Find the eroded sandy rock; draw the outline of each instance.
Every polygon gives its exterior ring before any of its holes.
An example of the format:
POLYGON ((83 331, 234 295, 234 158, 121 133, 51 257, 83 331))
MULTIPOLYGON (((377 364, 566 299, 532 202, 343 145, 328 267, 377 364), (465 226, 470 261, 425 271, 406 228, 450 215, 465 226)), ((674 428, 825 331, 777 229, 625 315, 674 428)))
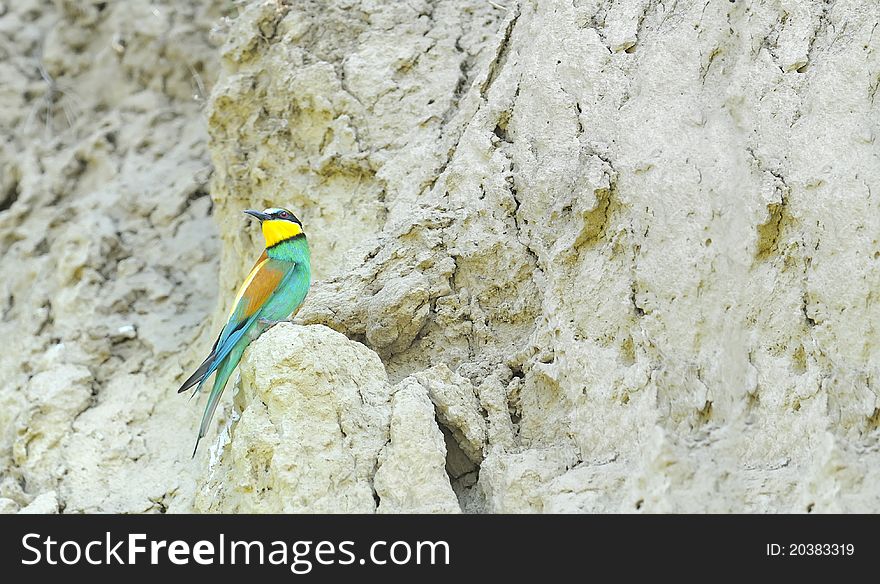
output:
MULTIPOLYGON (((389 510, 404 510, 421 493, 439 510, 453 509, 438 467, 443 447, 451 486, 465 511, 877 511, 880 467, 877 389, 880 252, 877 72, 880 47, 875 14, 855 1, 652 2, 621 0, 572 2, 460 1, 279 3, 190 1, 144 5, 11 2, 0 23, 0 125, 14 129, 0 138, 0 335, 9 341, 0 358, 0 495, 23 507, 54 490, 64 511, 189 511, 199 484, 198 509, 374 509, 378 479, 389 510), (261 241, 239 210, 268 204, 292 206, 304 221, 313 251, 316 281, 298 322, 329 327, 352 340, 317 332, 307 361, 286 349, 292 328, 283 324, 259 342, 242 371, 241 416, 213 467, 205 447, 193 462, 183 428, 195 429, 202 405, 173 394, 181 377, 205 354, 261 241), (43 402, 31 390, 49 377, 76 371, 43 402), (409 421, 423 457, 392 435, 409 421), (382 380, 355 380, 341 365, 348 358, 382 380), (407 484, 394 469, 419 465, 424 484, 407 484), (432 393, 436 422, 412 383, 432 393), (375 392, 377 401, 357 404, 355 387, 375 392), (253 486, 277 485, 284 494, 258 495, 253 486), (332 368, 342 390, 316 372, 332 368), (293 453, 317 462, 306 473, 293 453), (298 386, 293 371, 316 382, 298 386)), ((207 442, 234 416, 227 396, 207 442)))
POLYGON ((20 514, 57 514, 59 511, 59 503, 55 491, 48 491, 38 496, 28 505, 17 512, 20 514))
POLYGON ((179 430, 196 424, 199 413, 173 395, 178 378, 205 349, 194 342, 217 302, 217 229, 211 218, 208 182, 211 173, 203 108, 216 76, 218 56, 208 37, 230 3, 208 0, 146 4, 25 1, 9 3, 0 18, 0 128, 0 335, 5 343, 0 359, 0 494, 23 507, 51 490, 63 511, 137 512, 191 509, 197 464, 190 461, 191 443, 179 430))
POLYGON ((251 345, 243 358, 236 414, 212 453, 212 463, 195 501, 198 511, 249 512, 375 512, 397 512, 457 512, 460 508, 445 471, 446 451, 427 389, 411 378, 392 388, 377 353, 324 326, 299 326, 281 322, 251 345))
POLYGON ((377 512, 382 513, 460 513, 460 506, 450 484, 450 478, 445 471, 447 456, 443 435, 435 422, 435 409, 424 386, 411 379, 406 379, 396 388, 392 401, 392 411, 389 442, 380 454, 374 482, 380 501, 377 512))
POLYGON ((472 462, 479 464, 483 458, 483 450, 486 444, 486 423, 475 389, 467 379, 455 374, 446 365, 439 365, 413 375, 413 378, 428 390, 428 394, 436 409, 436 414, 440 423, 452 432, 459 446, 472 462))
POLYGON ((231 436, 208 471, 205 485, 197 495, 196 508, 203 511, 280 512, 371 512, 376 508, 372 480, 379 452, 388 440, 388 422, 390 414, 390 387, 381 361, 373 351, 323 326, 302 327, 283 323, 272 328, 248 349, 242 363, 238 414, 228 430, 231 436))
POLYGON ((20 507, 14 500, 4 497, 0 499, 0 514, 10 514, 19 512, 20 507))

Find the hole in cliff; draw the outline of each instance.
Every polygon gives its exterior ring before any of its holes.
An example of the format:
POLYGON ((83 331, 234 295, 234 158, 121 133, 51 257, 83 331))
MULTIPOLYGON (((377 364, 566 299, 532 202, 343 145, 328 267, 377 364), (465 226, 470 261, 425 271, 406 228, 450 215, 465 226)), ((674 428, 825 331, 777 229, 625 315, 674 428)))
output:
POLYGON ((0 198, 0 212, 7 210, 17 201, 20 195, 20 182, 17 176, 13 176, 12 183, 3 194, 2 198, 0 198))
POLYGON ((511 377, 515 378, 524 379, 524 373, 521 365, 511 365, 511 377))
POLYGON ((644 503, 644 499, 639 499, 635 504, 635 509, 640 510, 642 507, 644 503))
POLYGON ((446 470, 450 483, 462 510, 467 513, 481 513, 486 507, 484 497, 478 485, 480 467, 472 461, 462 450, 453 436, 450 430, 437 420, 438 425, 443 435, 446 447, 446 470))
POLYGON ((806 512, 808 513, 812 513, 813 509, 814 509, 815 503, 810 503, 807 505, 806 512))
POLYGON ((636 50, 637 44, 633 43, 635 44, 633 44, 625 49, 624 52, 630 54, 634 53, 636 50))
POLYGON ((809 63, 806 63, 794 70, 799 73, 802 73, 806 72, 809 67, 809 63))

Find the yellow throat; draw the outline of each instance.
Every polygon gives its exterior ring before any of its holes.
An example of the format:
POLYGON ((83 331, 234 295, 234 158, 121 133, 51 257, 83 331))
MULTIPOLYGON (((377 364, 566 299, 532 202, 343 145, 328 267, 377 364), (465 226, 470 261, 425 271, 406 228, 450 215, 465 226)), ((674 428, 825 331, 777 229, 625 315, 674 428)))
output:
POLYGON ((284 240, 292 238, 302 233, 301 227, 297 224, 293 222, 284 220, 268 220, 262 222, 262 230, 265 240, 265 246, 268 248, 284 240))

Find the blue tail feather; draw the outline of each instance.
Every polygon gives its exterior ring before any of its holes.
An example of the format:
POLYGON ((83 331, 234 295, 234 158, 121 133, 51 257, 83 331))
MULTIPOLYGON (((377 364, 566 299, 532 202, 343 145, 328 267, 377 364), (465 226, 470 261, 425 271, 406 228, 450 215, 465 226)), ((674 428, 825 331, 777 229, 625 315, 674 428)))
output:
POLYGON ((194 457, 200 441, 206 434, 210 423, 229 378, 237 366, 246 347, 246 343, 241 343, 240 346, 236 346, 229 354, 219 365, 215 378, 213 387, 210 393, 204 414, 201 421, 198 435, 192 455, 194 457))

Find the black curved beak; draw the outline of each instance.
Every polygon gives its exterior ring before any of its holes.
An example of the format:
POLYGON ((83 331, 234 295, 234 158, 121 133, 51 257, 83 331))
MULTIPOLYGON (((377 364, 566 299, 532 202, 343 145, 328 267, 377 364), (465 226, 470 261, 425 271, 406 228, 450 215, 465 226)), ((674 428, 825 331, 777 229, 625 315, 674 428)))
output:
POLYGON ((249 209, 242 212, 254 217, 261 221, 272 219, 271 215, 266 214, 255 210, 249 209))

